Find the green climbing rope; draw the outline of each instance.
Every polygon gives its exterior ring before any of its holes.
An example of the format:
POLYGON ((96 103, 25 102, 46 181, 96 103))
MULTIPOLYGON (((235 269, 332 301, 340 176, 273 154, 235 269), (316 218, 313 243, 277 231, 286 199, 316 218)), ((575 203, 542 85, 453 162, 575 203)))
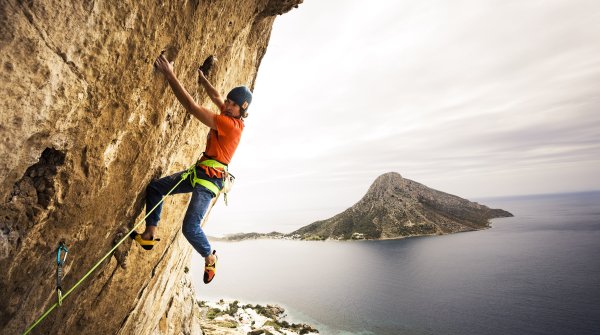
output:
MULTIPOLYGON (((148 216, 164 201, 164 199, 174 191, 176 187, 188 177, 195 165, 192 165, 188 170, 181 175, 181 180, 146 214, 143 219, 134 226, 110 251, 99 260, 84 276, 63 295, 61 301, 63 301, 102 263, 105 259, 109 257, 116 248, 125 241, 134 230, 136 230, 139 225, 143 223, 148 216)), ((29 334, 32 330, 58 306, 58 302, 56 302, 23 333, 23 335, 29 334)))

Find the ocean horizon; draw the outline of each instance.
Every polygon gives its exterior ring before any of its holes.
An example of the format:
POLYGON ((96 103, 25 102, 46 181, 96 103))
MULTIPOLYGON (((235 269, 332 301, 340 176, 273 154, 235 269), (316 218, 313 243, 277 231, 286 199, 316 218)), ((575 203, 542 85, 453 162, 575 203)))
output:
MULTIPOLYGON (((312 324, 324 334, 566 334, 600 334, 600 266, 596 256, 600 251, 600 191, 567 193, 480 198, 474 200, 491 208, 500 208, 515 214, 512 218, 493 219, 490 229, 455 234, 387 240, 355 241, 323 241, 253 240, 238 242, 212 242, 220 257, 217 278, 209 285, 202 284, 202 267, 191 267, 199 300, 237 300, 248 303, 277 304, 285 308, 293 321, 312 324)), ((192 264, 202 264, 199 256, 195 255, 192 264)))

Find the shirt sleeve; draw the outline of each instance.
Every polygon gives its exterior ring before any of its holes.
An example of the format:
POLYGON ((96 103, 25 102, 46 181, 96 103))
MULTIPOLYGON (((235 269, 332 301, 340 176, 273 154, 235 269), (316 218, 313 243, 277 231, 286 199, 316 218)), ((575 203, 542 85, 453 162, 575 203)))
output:
POLYGON ((221 136, 229 136, 237 132, 241 132, 241 128, 236 120, 230 117, 221 114, 215 116, 215 120, 217 133, 221 136))

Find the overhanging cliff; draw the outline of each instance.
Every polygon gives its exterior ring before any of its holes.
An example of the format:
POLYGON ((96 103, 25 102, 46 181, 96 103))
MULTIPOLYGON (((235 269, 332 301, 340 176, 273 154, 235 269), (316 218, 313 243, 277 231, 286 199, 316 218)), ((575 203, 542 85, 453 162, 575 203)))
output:
MULTIPOLYGON (((153 72, 152 62, 162 49, 175 63, 175 72, 198 102, 208 106, 209 100, 196 83, 196 68, 207 55, 215 55, 219 60, 209 79, 222 94, 235 85, 245 84, 252 89, 261 60, 264 56, 275 16, 287 12, 303 0, 187 1, 30 1, 2 0, 0 11, 0 49, 2 55, 0 77, 0 151, 0 268, 0 333, 19 334, 55 302, 55 251, 59 241, 64 239, 70 251, 63 286, 69 288, 109 250, 118 232, 130 227, 142 217, 145 186, 152 178, 181 170, 195 160, 202 151, 207 130, 180 107, 164 80, 153 72)), ((120 257, 110 257, 75 291, 32 332, 38 334, 198 334, 200 330, 194 320, 197 310, 190 282, 184 270, 189 263, 192 250, 179 232, 188 196, 178 196, 167 199, 160 231, 161 243, 148 253, 127 242, 115 253, 120 257)))

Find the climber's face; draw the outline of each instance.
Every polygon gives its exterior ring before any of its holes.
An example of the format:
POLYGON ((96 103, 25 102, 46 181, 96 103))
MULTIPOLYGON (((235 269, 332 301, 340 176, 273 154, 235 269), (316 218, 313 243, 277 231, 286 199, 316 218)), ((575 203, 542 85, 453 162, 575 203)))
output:
POLYGON ((241 109, 239 105, 238 105, 230 99, 226 99, 225 102, 225 109, 224 114, 225 114, 232 117, 240 117, 241 113, 241 109))

